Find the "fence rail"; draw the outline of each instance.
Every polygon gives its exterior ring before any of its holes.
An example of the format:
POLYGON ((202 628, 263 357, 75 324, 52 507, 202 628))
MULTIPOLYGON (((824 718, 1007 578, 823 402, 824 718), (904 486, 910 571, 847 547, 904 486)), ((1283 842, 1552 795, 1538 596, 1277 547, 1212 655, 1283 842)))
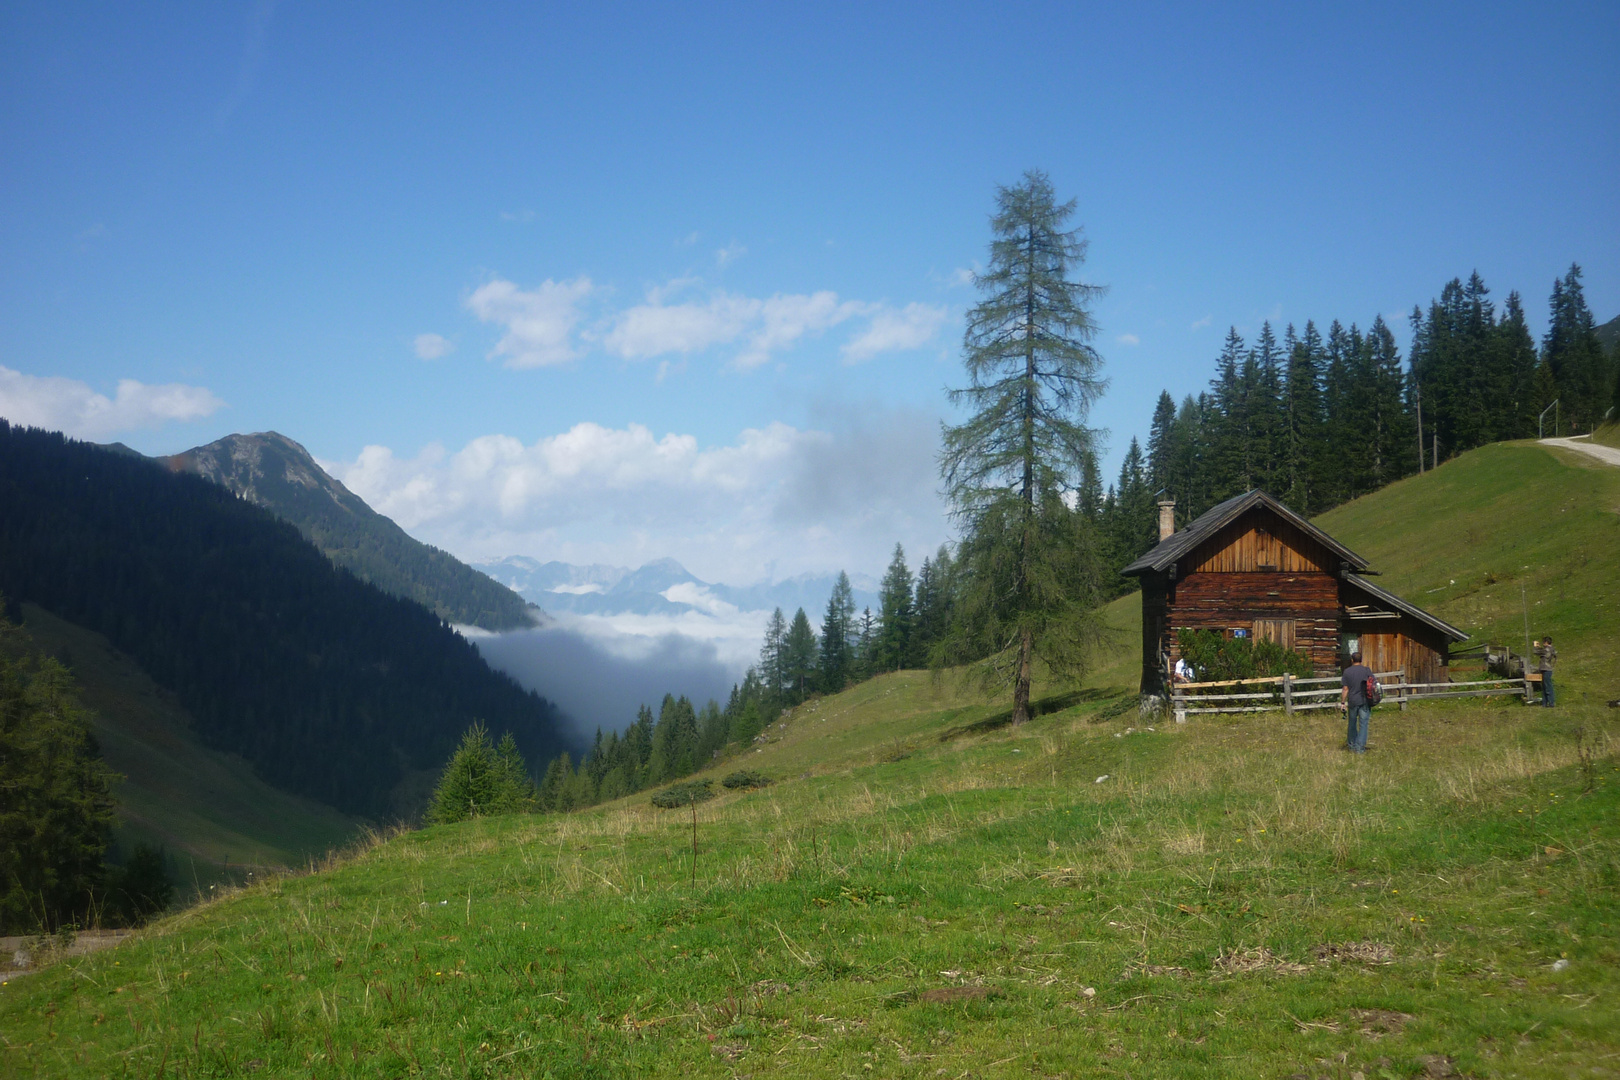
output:
MULTIPOLYGON (((1340 677, 1299 678, 1285 675, 1244 680, 1175 684, 1171 694, 1171 704, 1177 723, 1185 722, 1187 715, 1281 711, 1290 715, 1298 711, 1338 707, 1340 677), (1236 687, 1241 689, 1267 684, 1274 688, 1264 692, 1194 693, 1190 691, 1236 687), (1329 684, 1319 689, 1299 689, 1329 684)), ((1374 673, 1384 690, 1384 704, 1397 703, 1403 712, 1411 700, 1486 696, 1512 694, 1531 700, 1530 682, 1524 678, 1480 680, 1462 683, 1413 683, 1405 681, 1405 670, 1374 673)))

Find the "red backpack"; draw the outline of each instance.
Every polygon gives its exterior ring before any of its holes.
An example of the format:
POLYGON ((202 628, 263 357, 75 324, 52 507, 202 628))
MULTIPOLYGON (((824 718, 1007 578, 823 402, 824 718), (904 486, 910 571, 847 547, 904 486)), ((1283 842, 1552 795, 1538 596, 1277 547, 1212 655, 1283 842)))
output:
POLYGON ((1364 682, 1364 697, 1369 707, 1379 705, 1383 697, 1383 691, 1375 675, 1369 675, 1364 682))

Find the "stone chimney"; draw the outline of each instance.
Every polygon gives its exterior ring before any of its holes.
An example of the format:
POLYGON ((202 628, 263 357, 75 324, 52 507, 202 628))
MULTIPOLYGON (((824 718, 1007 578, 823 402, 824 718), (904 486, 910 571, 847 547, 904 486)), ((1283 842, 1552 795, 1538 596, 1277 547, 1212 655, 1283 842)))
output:
POLYGON ((1172 536, 1175 531, 1174 520, 1174 514, 1175 500, 1167 498, 1158 502, 1159 516, 1159 540, 1162 542, 1172 536))

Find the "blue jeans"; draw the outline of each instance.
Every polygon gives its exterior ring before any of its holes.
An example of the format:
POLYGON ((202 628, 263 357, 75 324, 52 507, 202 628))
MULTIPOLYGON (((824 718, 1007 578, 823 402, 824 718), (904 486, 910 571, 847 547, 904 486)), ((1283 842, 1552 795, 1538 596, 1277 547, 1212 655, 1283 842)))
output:
POLYGON ((1364 753, 1366 749, 1370 720, 1370 706, 1363 704, 1351 704, 1346 709, 1348 723, 1347 738, 1347 748, 1356 753, 1364 753))
POLYGON ((1546 707, 1554 707, 1555 702, 1553 676, 1553 671, 1544 669, 1540 672, 1542 679, 1542 705, 1546 707))

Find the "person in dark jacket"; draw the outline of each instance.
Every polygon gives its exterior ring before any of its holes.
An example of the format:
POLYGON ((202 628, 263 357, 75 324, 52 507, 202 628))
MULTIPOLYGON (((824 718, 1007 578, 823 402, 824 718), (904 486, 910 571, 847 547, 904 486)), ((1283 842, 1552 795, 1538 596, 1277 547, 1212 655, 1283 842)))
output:
POLYGON ((1370 720, 1370 706, 1365 693, 1366 681, 1374 676, 1372 670, 1362 664, 1362 654, 1358 651, 1350 654, 1351 665, 1344 670, 1341 679, 1341 698, 1339 706, 1347 715, 1347 749, 1358 754, 1366 752, 1370 720))
POLYGON ((1541 643, 1535 646, 1533 650, 1538 659, 1538 666, 1541 677, 1542 693, 1542 706, 1552 708, 1555 703, 1553 677, 1553 667, 1557 655, 1549 636, 1544 636, 1541 643))

